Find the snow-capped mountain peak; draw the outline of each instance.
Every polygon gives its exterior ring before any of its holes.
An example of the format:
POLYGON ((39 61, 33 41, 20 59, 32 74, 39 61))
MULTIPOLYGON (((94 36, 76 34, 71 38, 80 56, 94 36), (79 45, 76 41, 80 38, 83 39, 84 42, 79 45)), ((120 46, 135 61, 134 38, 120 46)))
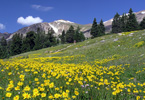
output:
POLYGON ((57 23, 75 23, 67 20, 63 20, 62 19, 54 21, 57 23))

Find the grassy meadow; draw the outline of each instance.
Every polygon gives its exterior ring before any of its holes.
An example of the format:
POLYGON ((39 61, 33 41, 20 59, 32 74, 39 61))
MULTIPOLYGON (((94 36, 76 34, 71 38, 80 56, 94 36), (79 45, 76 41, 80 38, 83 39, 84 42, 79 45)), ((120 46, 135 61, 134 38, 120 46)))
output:
POLYGON ((116 34, 110 34, 93 39, 89 39, 79 43, 73 44, 61 44, 57 46, 43 49, 35 51, 29 52, 14 56, 8 59, 0 59, 0 100, 20 100, 24 99, 29 100, 145 100, 145 30, 140 31, 128 32, 116 34))

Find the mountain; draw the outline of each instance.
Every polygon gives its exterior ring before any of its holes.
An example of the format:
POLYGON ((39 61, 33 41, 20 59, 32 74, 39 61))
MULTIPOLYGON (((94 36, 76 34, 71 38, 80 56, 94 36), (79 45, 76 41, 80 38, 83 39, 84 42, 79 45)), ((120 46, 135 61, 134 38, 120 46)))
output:
MULTIPOLYGON (((61 34, 63 30, 67 31, 71 25, 73 25, 75 29, 79 26, 81 28, 80 32, 81 30, 84 34, 86 38, 91 37, 90 32, 90 31, 92 24, 83 25, 79 24, 66 20, 60 19, 61 20, 57 20, 53 22, 47 23, 48 22, 34 24, 27 27, 25 27, 21 29, 20 29, 11 35, 7 40, 10 40, 14 34, 19 33, 24 35, 22 36, 26 36, 26 33, 30 31, 38 32, 37 31, 37 29, 40 28, 40 30, 45 32, 47 34, 50 29, 52 28, 56 34, 54 35, 57 36, 61 34)), ((136 12, 135 14, 138 22, 140 23, 145 16, 145 10, 141 10, 143 11, 136 12)), ((112 23, 113 19, 111 19, 109 20, 104 22, 105 27, 106 29, 106 33, 109 33, 111 31, 112 27, 112 23)))
POLYGON ((8 40, 11 39, 14 34, 19 33, 24 35, 22 36, 26 36, 26 33, 30 31, 38 32, 37 31, 38 27, 40 30, 45 32, 46 35, 51 28, 52 28, 56 34, 54 35, 57 36, 61 34, 63 30, 67 31, 71 25, 76 29, 78 26, 80 27, 82 32, 84 32, 85 37, 90 37, 89 31, 88 30, 92 27, 88 25, 83 25, 75 23, 70 21, 64 20, 60 19, 62 20, 57 20, 53 22, 47 23, 48 22, 34 24, 27 27, 25 27, 17 31, 11 35, 8 39, 8 40))
POLYGON ((0 39, 3 37, 7 39, 11 34, 6 32, 4 33, 0 33, 0 39))

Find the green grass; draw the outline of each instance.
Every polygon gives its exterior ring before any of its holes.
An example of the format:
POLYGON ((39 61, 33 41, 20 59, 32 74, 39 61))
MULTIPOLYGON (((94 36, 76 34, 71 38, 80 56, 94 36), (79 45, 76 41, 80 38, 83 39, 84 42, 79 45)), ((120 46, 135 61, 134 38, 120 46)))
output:
MULTIPOLYGON (((14 81, 15 88, 18 82, 22 81, 25 85, 20 87, 20 93, 25 88, 23 87, 29 85, 31 89, 38 88, 40 85, 35 82, 35 78, 39 79, 40 84, 44 84, 47 78, 50 82, 54 83, 56 87, 63 91, 70 90, 69 94, 70 98, 74 95, 74 91, 78 91, 79 95, 73 100, 83 99, 81 100, 92 100, 90 99, 97 100, 134 100, 138 97, 143 99, 145 94, 145 63, 145 30, 140 30, 142 31, 124 33, 124 35, 114 34, 110 34, 92 39, 85 40, 85 41, 74 44, 62 44, 57 46, 29 52, 14 56, 8 59, 2 60, 0 62, 0 82, 1 80, 0 86, 4 90, 0 89, 0 99, 3 98, 6 100, 9 97, 5 97, 6 92, 7 93, 6 89, 9 85, 10 79, 14 81), (86 88, 82 88, 82 84, 90 84, 90 86, 86 88), (24 79, 19 78, 19 75, 25 75, 24 79), (121 87, 117 88, 120 89, 118 93, 114 90, 119 86, 121 87), (143 92, 134 93, 136 89, 143 92), (41 78, 43 74, 46 74, 46 77, 41 78), (109 84, 104 83, 106 78, 109 84), (130 95, 127 89, 131 90, 130 95), (73 81, 68 81, 71 77, 73 81), (118 94, 113 95, 114 91, 118 94), (135 86, 131 86, 130 84, 134 84, 135 86), (112 72, 114 74, 108 74, 112 72), (67 82, 70 82, 68 86, 67 82), (113 82, 116 82, 115 86, 113 82), (98 85, 102 83, 104 85, 98 85), (103 79, 103 82, 100 80, 103 79)), ((44 92, 49 96, 53 95, 56 100, 55 94, 58 93, 55 89, 55 87, 49 89, 46 85, 44 92), (49 92, 46 90, 48 88, 49 92)), ((10 100, 19 93, 12 90, 10 91, 14 96, 8 99, 10 100)), ((40 99, 41 97, 40 95, 35 98, 31 95, 33 99, 40 99)), ((27 93, 33 94, 32 89, 27 93)), ((20 96, 20 100, 24 98, 23 96, 20 96)), ((65 99, 62 95, 60 99, 65 99)), ((46 100, 49 98, 45 97, 46 100)), ((63 92, 59 92, 61 94, 63 92)))
MULTIPOLYGON (((89 39, 83 42, 78 43, 74 44, 69 44, 59 45, 55 47, 52 47, 39 50, 26 53, 18 55, 17 56, 24 56, 39 54, 38 56, 41 57, 54 57, 56 56, 60 57, 67 56, 84 55, 85 57, 81 59, 82 62, 87 61, 87 62, 91 62, 97 59, 101 60, 106 58, 111 57, 116 54, 122 56, 126 56, 126 57, 122 59, 122 58, 114 60, 110 62, 106 63, 106 65, 110 65, 114 64, 116 65, 120 64, 124 64, 128 63, 134 66, 135 66, 144 62, 145 55, 144 48, 145 50, 145 45, 142 45, 144 46, 138 48, 133 46, 140 41, 145 41, 145 34, 144 36, 145 31, 134 32, 133 36, 126 35, 120 36, 117 34, 112 34, 99 37, 98 37, 94 39, 89 39), (64 48, 66 48, 59 53, 54 54, 52 54, 58 50, 62 49, 64 48), (72 45, 71 47, 67 48, 65 47, 72 45), (119 39, 116 41, 114 41, 114 39, 119 39), (103 41, 104 39, 104 43, 103 41)), ((74 62, 73 60, 72 63, 78 63, 78 61, 74 62)), ((34 57, 36 57, 35 55, 34 57)), ((79 62, 80 64, 80 61, 79 62)))

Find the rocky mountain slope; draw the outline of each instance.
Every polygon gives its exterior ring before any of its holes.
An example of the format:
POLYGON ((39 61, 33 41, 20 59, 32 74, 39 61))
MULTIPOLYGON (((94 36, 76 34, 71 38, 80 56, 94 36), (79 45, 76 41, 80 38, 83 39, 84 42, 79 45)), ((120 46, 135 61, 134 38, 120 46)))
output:
POLYGON ((11 34, 6 32, 4 33, 0 33, 0 39, 3 37, 7 39, 11 34))
POLYGON ((60 19, 62 20, 57 20, 53 22, 50 23, 46 23, 48 22, 34 24, 27 27, 25 27, 19 30, 10 36, 8 39, 11 39, 14 34, 19 33, 24 35, 22 36, 25 36, 27 32, 32 31, 37 32, 37 29, 40 28, 40 30, 45 32, 46 35, 51 28, 52 28, 56 34, 54 35, 57 36, 62 33, 63 30, 67 31, 72 24, 75 29, 79 26, 80 27, 82 32, 84 32, 85 37, 90 37, 89 31, 88 30, 92 27, 89 25, 83 25, 75 23, 70 21, 64 20, 60 19))
MULTIPOLYGON (((11 39, 14 34, 19 33, 24 35, 22 36, 25 36, 27 32, 31 31, 35 31, 36 32, 39 27, 40 29, 40 30, 44 31, 47 35, 48 31, 49 30, 52 28, 56 34, 55 35, 57 36, 62 33, 63 30, 67 31, 71 25, 73 25, 75 29, 79 26, 80 27, 82 32, 84 33, 85 37, 89 37, 91 36, 90 33, 90 29, 92 25, 92 24, 83 25, 75 23, 70 21, 64 20, 60 19, 62 20, 57 20, 53 22, 47 23, 48 22, 34 24, 27 27, 25 27, 21 29, 20 29, 11 35, 7 40, 11 39)), ((110 32, 111 31, 112 23, 113 19, 111 19, 109 20, 104 22, 105 27, 106 29, 106 33, 110 32)), ((137 18, 138 23, 139 22, 143 21, 142 20, 145 16, 145 10, 141 11, 135 13, 137 18)))

